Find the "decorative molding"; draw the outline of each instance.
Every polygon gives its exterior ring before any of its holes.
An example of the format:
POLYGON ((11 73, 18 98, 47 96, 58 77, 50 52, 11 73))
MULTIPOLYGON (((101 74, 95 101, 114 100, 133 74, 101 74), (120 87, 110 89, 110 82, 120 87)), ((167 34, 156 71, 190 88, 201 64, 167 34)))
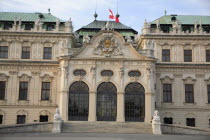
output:
POLYGON ((12 75, 17 75, 18 73, 18 71, 9 71, 9 74, 12 75))
POLYGON ((7 80, 9 76, 7 76, 3 73, 0 73, 0 81, 7 81, 7 80))
POLYGON ((46 110, 43 110, 38 113, 41 115, 46 116, 47 114, 48 118, 51 114, 50 112, 46 110))
POLYGON ((182 78, 183 75, 181 74, 176 73, 178 74, 173 74, 174 78, 182 78))
POLYGON ((193 79, 193 78, 189 76, 184 79, 183 80, 185 84, 194 84, 196 80, 197 79, 193 79))
POLYGON ((166 112, 162 114, 162 118, 167 117, 172 117, 173 119, 173 114, 169 112, 166 112))
POLYGON ((196 78, 204 78, 205 76, 205 74, 196 74, 196 76, 195 74, 196 78))
POLYGON ((189 113, 185 115, 185 118, 196 118, 196 115, 193 113, 189 113))
POLYGON ((22 74, 23 75, 19 76, 18 75, 19 81, 30 81, 31 77, 26 74, 22 74))
POLYGON ((49 74, 45 74, 45 75, 41 77, 42 81, 45 82, 51 82, 53 80, 53 76, 52 78, 49 74))
POLYGON ((42 73, 39 71, 33 71, 30 73, 34 76, 38 76, 42 73))
POLYGON ((19 110, 18 112, 17 110, 17 115, 24 115, 28 116, 28 112, 24 110, 19 110))
POLYGON ((103 76, 102 79, 103 82, 110 82, 111 78, 110 76, 103 76))
POLYGON ((170 78, 169 76, 165 76, 165 77, 159 79, 163 82, 161 83, 170 83, 171 84, 172 83, 174 79, 170 78))

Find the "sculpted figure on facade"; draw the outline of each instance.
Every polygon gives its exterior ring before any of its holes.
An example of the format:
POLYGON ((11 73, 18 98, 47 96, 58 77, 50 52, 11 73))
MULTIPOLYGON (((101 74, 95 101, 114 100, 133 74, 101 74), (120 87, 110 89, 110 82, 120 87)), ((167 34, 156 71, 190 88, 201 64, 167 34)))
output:
POLYGON ((197 21, 195 21, 194 24, 194 29, 197 29, 197 21))
POLYGON ((18 20, 19 24, 20 27, 22 23, 21 18, 20 17, 18 20))
POLYGON ((14 26, 18 25, 17 24, 17 17, 14 17, 14 26))
POLYGON ((148 23, 145 18, 144 27, 145 28, 150 28, 151 27, 151 23, 148 23))
POLYGON ((158 110, 155 110, 154 113, 153 117, 153 121, 158 122, 160 122, 160 118, 158 110))
POLYGON ((130 36, 126 36, 125 38, 127 43, 131 43, 132 45, 133 41, 130 36))
POLYGON ((71 18, 69 20, 65 22, 66 31, 71 32, 73 32, 73 27, 72 23, 71 18))
POLYGON ((159 19, 157 20, 156 21, 156 28, 160 28, 160 23, 159 19))
POLYGON ((56 108, 56 110, 54 116, 54 120, 57 121, 61 120, 61 117, 59 108, 56 108))
POLYGON ((177 28, 175 29, 181 28, 181 22, 177 20, 178 21, 173 22, 172 24, 173 28, 177 28))
POLYGON ((90 38, 88 34, 84 36, 83 37, 83 43, 89 43, 90 42, 90 38))
POLYGON ((138 43, 140 39, 140 36, 138 35, 134 35, 134 43, 138 43))
POLYGON ((109 23, 109 21, 107 21, 105 25, 101 30, 109 30, 107 31, 112 30, 113 30, 114 26, 114 25, 109 23))
POLYGON ((60 24, 60 20, 58 19, 56 19, 56 26, 59 26, 60 24))

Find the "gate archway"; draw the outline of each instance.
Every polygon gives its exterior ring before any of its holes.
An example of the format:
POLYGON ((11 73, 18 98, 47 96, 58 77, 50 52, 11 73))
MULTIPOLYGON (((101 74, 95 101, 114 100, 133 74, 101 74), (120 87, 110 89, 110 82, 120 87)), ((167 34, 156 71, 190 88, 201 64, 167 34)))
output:
POLYGON ((104 82, 98 86, 97 93, 97 120, 100 121, 116 121, 117 109, 117 89, 113 83, 109 82, 104 82))
POLYGON ((125 103, 125 121, 135 121, 142 122, 144 121, 145 113, 145 90, 143 86, 141 84, 137 83, 129 83, 125 89, 125 99, 124 97, 125 103))
POLYGON ((86 83, 85 83, 81 81, 77 81, 79 82, 75 82, 70 86, 69 91, 69 98, 68 115, 68 120, 75 121, 86 121, 88 120, 89 104, 89 89, 86 83))

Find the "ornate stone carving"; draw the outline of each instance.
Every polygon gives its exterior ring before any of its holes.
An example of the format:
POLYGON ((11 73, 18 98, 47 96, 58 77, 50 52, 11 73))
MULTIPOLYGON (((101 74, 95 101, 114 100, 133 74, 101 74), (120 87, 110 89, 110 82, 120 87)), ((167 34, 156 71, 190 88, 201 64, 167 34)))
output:
POLYGON ((91 74, 93 79, 95 79, 96 73, 96 68, 97 67, 93 66, 90 68, 90 72, 91 74))
POLYGON ((205 74, 196 74, 196 78, 204 78, 205 76, 205 74))
POLYGON ((42 112, 41 110, 39 114, 44 116, 48 115, 46 116, 50 116, 51 113, 50 112, 46 110, 42 110, 42 112))
POLYGON ((144 27, 145 28, 150 28, 151 27, 151 23, 147 22, 145 18, 144 27))
POLYGON ((22 74, 22 75, 18 77, 20 81, 29 81, 31 77, 26 74, 22 74))
POLYGON ((153 115, 152 124, 153 134, 157 134, 161 135, 162 134, 161 130, 161 126, 159 112, 156 110, 155 110, 153 115))
POLYGON ((133 41, 130 36, 126 36, 125 38, 127 43, 129 43, 133 44, 133 41))
POLYGON ((119 46, 117 41, 114 37, 113 39, 113 34, 111 33, 105 33, 101 35, 103 36, 102 37, 98 42, 93 52, 94 55, 104 55, 105 57, 109 57, 113 55, 115 56, 122 55, 123 55, 123 54, 120 47, 119 46))
POLYGON ((61 120, 61 117, 59 108, 56 108, 56 111, 54 115, 54 120, 57 121, 61 120))
POLYGON ((112 79, 111 78, 110 76, 104 76, 102 77, 103 81, 104 82, 108 82, 112 79))
POLYGON ((42 78, 42 81, 48 82, 52 81, 53 77, 52 77, 48 74, 46 74, 40 78, 42 78))
POLYGON ((183 80, 185 84, 194 84, 196 80, 197 79, 193 79, 193 78, 189 76, 184 79, 183 80))
POLYGON ((121 78, 122 78, 124 74, 124 70, 122 66, 119 70, 119 74, 121 78))
POLYGON ((33 71, 30 73, 34 76, 38 76, 42 73, 39 71, 33 71))
POLYGON ((68 66, 64 66, 62 67, 63 71, 64 77, 67 78, 69 73, 68 70, 68 66))
POLYGON ((9 76, 4 75, 6 74, 0 73, 0 81, 6 81, 8 77, 9 76))
POLYGON ((9 74, 12 75, 17 75, 18 73, 18 71, 9 71, 9 74))
POLYGON ((187 113, 185 116, 185 118, 196 118, 196 115, 192 113, 187 113))
POLYGON ((26 115, 27 117, 28 113, 28 112, 24 110, 19 110, 17 113, 17 115, 26 115))
POLYGON ((172 83, 174 79, 170 78, 169 76, 165 76, 165 77, 159 79, 164 83, 172 83))
POLYGON ((178 74, 173 74, 174 78, 182 78, 182 74, 176 73, 178 74))
POLYGON ((90 38, 88 34, 84 36, 83 37, 83 43, 89 43, 90 42, 90 38))

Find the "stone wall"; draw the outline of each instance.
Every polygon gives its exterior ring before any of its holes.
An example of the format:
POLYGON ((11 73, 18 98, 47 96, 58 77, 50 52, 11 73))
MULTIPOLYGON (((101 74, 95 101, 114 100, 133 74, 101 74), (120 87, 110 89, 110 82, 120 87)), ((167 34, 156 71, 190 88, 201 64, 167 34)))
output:
POLYGON ((11 125, 7 126, 0 126, 0 133, 20 133, 35 132, 51 132, 53 127, 53 123, 51 122, 45 122, 47 123, 42 123, 26 124, 11 125))

